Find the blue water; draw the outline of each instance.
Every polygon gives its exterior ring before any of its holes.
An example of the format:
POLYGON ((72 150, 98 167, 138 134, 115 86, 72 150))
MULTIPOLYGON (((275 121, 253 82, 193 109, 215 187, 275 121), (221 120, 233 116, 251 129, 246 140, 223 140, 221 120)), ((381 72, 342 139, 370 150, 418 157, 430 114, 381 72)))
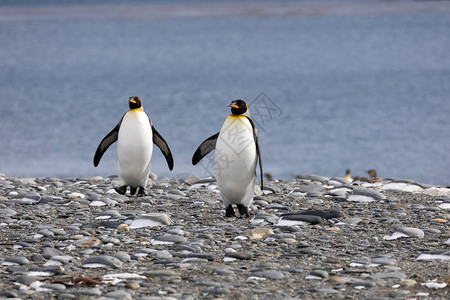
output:
MULTIPOLYGON (((351 168, 355 176, 373 167, 381 177, 407 178, 426 183, 450 185, 450 9, 440 9, 449 3, 431 2, 429 10, 369 13, 360 7, 350 13, 296 13, 279 15, 268 13, 236 13, 226 5, 216 16, 203 6, 214 1, 198 1, 200 13, 186 16, 171 14, 187 5, 176 1, 158 8, 163 13, 149 17, 141 12, 152 12, 153 7, 141 7, 139 1, 119 7, 123 12, 114 11, 118 6, 104 0, 96 2, 103 9, 87 13, 75 5, 56 5, 50 0, 47 6, 34 7, 31 1, 0 3, 0 172, 12 176, 64 176, 77 177, 115 174, 116 146, 110 148, 96 169, 91 162, 100 141, 117 123, 128 108, 126 98, 139 95, 155 126, 168 143, 175 158, 175 171, 169 172, 163 156, 155 150, 151 170, 161 176, 180 177, 190 174, 204 176, 214 172, 207 157, 201 166, 191 166, 191 155, 202 141, 219 130, 230 109, 225 106, 233 99, 241 98, 247 101, 258 125, 264 170, 280 178, 290 178, 299 174, 317 174, 327 176, 342 176, 346 168, 351 168)), ((246 5, 274 5, 274 1, 254 2, 246 5)), ((345 2, 346 8, 352 8, 352 2, 345 2)), ((391 3, 379 2, 387 7, 391 3)))

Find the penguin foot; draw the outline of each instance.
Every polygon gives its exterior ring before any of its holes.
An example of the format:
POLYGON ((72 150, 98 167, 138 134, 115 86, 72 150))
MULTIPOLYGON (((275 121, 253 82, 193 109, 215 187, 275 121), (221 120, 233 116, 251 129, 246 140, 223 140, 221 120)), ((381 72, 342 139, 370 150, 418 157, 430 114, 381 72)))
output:
POLYGON ((234 210, 232 206, 233 205, 228 205, 226 208, 226 212, 225 217, 236 217, 234 210))
POLYGON ((137 196, 146 196, 147 194, 147 193, 144 187, 140 186, 138 190, 138 192, 137 196))
POLYGON ((124 195, 125 194, 127 190, 127 186, 125 185, 123 186, 117 187, 115 186, 113 187, 117 193, 122 194, 120 195, 124 195))
POLYGON ((136 192, 138 188, 136 187, 134 187, 130 186, 130 195, 134 195, 136 192))
POLYGON ((237 207, 241 216, 246 218, 250 217, 249 210, 248 212, 248 207, 245 206, 241 204, 237 204, 237 207))

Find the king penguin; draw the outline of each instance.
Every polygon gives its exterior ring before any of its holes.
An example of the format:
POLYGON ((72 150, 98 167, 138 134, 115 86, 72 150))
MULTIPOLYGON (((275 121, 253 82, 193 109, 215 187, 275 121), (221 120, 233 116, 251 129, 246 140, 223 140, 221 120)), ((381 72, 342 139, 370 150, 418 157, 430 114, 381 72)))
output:
POLYGON ((110 145, 117 141, 117 163, 118 175, 120 183, 120 187, 114 187, 117 192, 124 195, 130 185, 130 194, 133 195, 138 191, 138 196, 146 194, 145 189, 150 172, 151 160, 153 149, 153 143, 159 147, 166 159, 170 170, 172 170, 174 165, 172 154, 169 147, 166 142, 154 127, 148 115, 143 109, 142 102, 139 97, 133 96, 128 99, 130 110, 124 114, 122 118, 113 130, 106 135, 100 143, 96 151, 93 162, 96 168, 99 163, 101 158, 110 145))
POLYGON ((256 127, 249 114, 247 104, 242 100, 234 100, 227 106, 231 107, 231 113, 226 119, 220 131, 207 139, 198 147, 193 156, 192 161, 194 166, 205 156, 215 149, 215 163, 218 187, 226 209, 225 217, 236 217, 235 212, 232 205, 236 205, 241 216, 249 217, 249 213, 248 209, 253 201, 256 178, 256 167, 259 159, 261 182, 261 190, 263 187, 263 182, 261 158, 256 127))

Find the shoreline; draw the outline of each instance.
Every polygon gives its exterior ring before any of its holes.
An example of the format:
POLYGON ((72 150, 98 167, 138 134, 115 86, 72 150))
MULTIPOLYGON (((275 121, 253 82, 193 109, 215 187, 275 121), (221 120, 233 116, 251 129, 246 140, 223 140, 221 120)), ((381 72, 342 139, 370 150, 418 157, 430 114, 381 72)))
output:
POLYGON ((177 181, 153 175, 147 188, 149 195, 137 198, 119 195, 111 188, 116 177, 64 178, 18 178, 0 174, 0 223, 1 261, 0 298, 35 299, 45 297, 60 299, 282 299, 338 299, 359 298, 364 299, 418 298, 447 299, 450 293, 448 272, 450 260, 450 189, 406 180, 386 179, 380 182, 351 184, 340 178, 331 178, 315 175, 305 175, 289 180, 265 180, 263 193, 257 192, 248 218, 224 218, 225 211, 213 178, 190 177, 177 181))

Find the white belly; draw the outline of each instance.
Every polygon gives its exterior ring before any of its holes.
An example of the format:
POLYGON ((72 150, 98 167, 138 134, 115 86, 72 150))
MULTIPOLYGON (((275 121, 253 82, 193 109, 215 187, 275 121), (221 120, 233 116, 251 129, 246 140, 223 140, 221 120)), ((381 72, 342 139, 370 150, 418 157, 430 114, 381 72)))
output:
POLYGON ((150 123, 147 114, 141 110, 135 109, 126 113, 122 121, 119 131, 117 149, 118 158, 117 160, 118 174, 121 185, 129 185, 133 187, 137 187, 141 186, 145 188, 150 171, 151 160, 153 148, 152 131, 150 123))
POLYGON ((256 175, 256 170, 257 158, 256 147, 253 135, 253 130, 250 121, 244 116, 230 116, 225 120, 216 143, 215 161, 218 186, 225 205, 234 204, 241 204, 249 208, 253 200, 256 175))

